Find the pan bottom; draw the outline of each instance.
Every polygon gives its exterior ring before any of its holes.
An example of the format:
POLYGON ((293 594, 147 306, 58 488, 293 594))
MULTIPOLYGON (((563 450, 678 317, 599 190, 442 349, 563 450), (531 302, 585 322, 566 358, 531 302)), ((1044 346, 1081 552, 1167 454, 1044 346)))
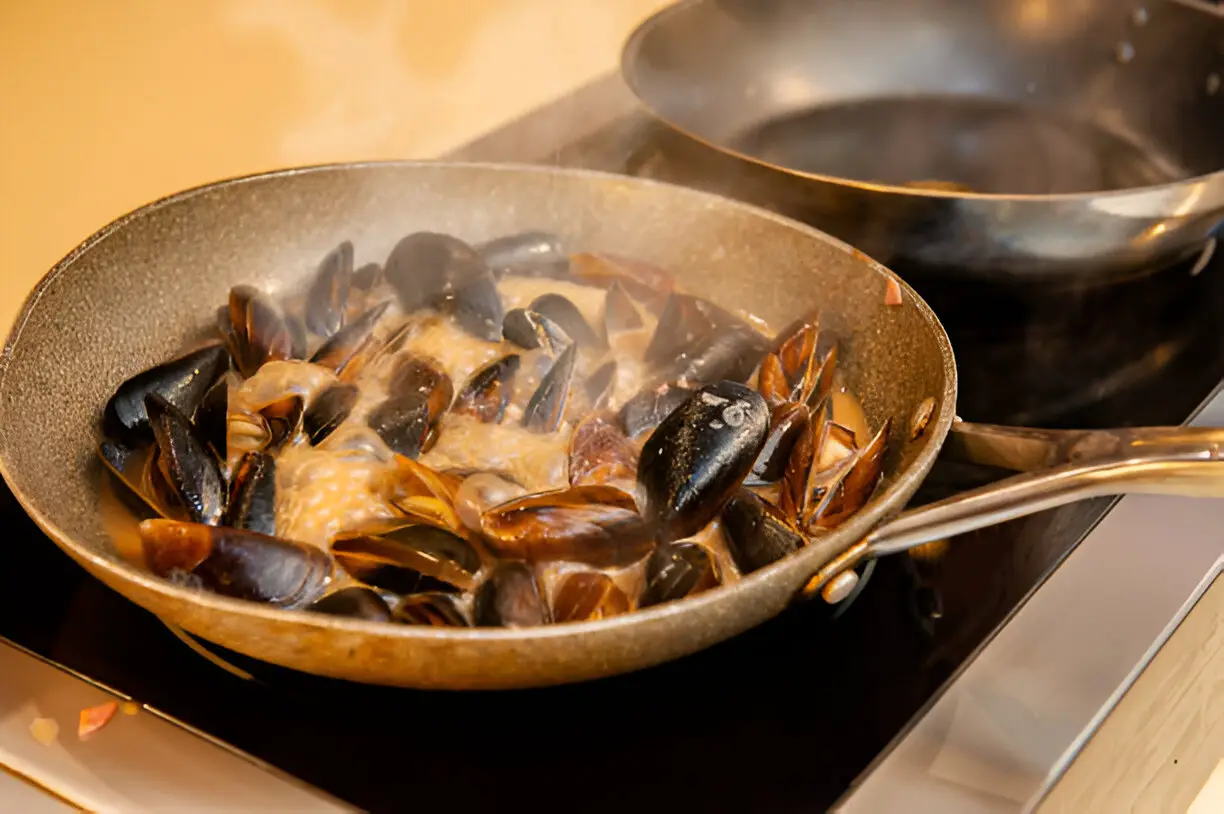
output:
POLYGON ((773 164, 812 173, 881 184, 933 186, 1005 195, 1073 194, 1135 188, 1190 177, 1190 173, 1156 149, 1100 123, 1075 117, 1055 108, 969 96, 917 96, 852 100, 804 110, 758 123, 729 140, 731 148, 773 164))

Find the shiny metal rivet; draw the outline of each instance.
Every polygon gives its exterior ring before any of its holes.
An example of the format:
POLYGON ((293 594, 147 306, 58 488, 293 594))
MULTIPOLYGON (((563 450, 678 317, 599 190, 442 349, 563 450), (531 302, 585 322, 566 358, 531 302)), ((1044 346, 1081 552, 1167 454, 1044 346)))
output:
POLYGON ((846 599, 853 591, 859 580, 859 575, 852 570, 848 570, 841 573, 831 579, 821 590, 821 596, 828 604, 836 604, 846 599))

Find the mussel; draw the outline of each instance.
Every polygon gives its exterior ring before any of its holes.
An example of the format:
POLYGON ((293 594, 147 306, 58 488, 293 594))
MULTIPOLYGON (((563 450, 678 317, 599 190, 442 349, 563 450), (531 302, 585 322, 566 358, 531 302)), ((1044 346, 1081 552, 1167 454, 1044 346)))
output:
POLYGON ((577 345, 569 345, 554 362, 529 400, 524 412, 522 422, 524 427, 535 432, 548 433, 555 432, 564 420, 565 409, 568 402, 569 392, 577 361, 577 345))
POLYGON ((710 522, 749 472, 761 449, 768 431, 769 411, 764 399, 753 390, 735 382, 721 382, 701 388, 659 424, 643 447, 638 465, 637 478, 644 502, 643 514, 658 534, 661 542, 690 537, 710 522))
POLYGON ((166 497, 184 511, 188 519, 202 523, 215 524, 221 522, 226 502, 225 487, 217 459, 191 423, 176 407, 155 391, 146 396, 146 410, 157 446, 156 459, 159 471, 170 491, 166 497))
POLYGON ((595 572, 579 572, 570 574, 563 579, 557 591, 553 604, 553 617, 555 622, 596 620, 626 613, 631 609, 629 599, 607 574, 595 572))
POLYGON ((699 544, 690 541, 660 544, 647 561, 644 590, 639 600, 639 606, 646 607, 680 599, 720 585, 720 578, 713 559, 708 551, 699 544))
POLYGON ((476 248, 492 271, 499 277, 506 274, 533 276, 558 276, 568 271, 569 261, 560 238, 555 234, 539 231, 530 231, 496 238, 481 244, 476 248))
POLYGON ((226 443, 229 388, 229 374, 223 374, 207 391, 196 407, 192 416, 192 421, 201 437, 212 449, 220 461, 225 459, 227 450, 226 443))
POLYGON ((377 522, 337 535, 332 544, 332 554, 338 564, 355 578, 369 585, 402 595, 424 591, 467 591, 473 587, 481 565, 480 555, 467 541, 450 531, 430 525, 392 520, 377 522))
POLYGON ((642 559, 653 547, 653 529, 638 512, 633 498, 616 487, 592 485, 524 496, 493 507, 482 516, 482 528, 487 545, 496 555, 535 562, 556 560, 582 562, 601 567, 626 565, 642 559))
POLYGON ((352 242, 345 240, 326 255, 319 265, 313 282, 308 292, 305 313, 306 327, 317 336, 328 337, 338 331, 343 324, 354 266, 354 248, 352 242))
POLYGON ((488 267, 481 255, 465 242, 453 236, 435 232, 416 232, 401 239, 392 250, 384 266, 383 276, 396 293, 404 313, 411 313, 421 308, 435 306, 445 297, 448 291, 454 291, 488 271, 488 267))
POLYGON ((588 408, 592 410, 602 410, 615 389, 618 373, 618 366, 616 360, 609 360, 593 372, 587 379, 584 386, 586 394, 588 408))
POLYGON ((392 620, 391 611, 387 604, 376 591, 364 586, 351 586, 328 594, 304 607, 306 611, 378 622, 388 622, 392 620))
POLYGON ((452 411, 457 414, 470 415, 485 423, 500 423, 503 419, 513 391, 514 380, 520 366, 520 357, 515 353, 494 360, 475 372, 456 398, 452 411))
POLYGON ((477 626, 527 627, 551 623, 551 614, 533 569, 524 563, 511 561, 503 563, 495 568, 476 593, 474 607, 474 621, 477 626))
POLYGON ((276 534, 275 521, 275 459, 265 452, 249 452, 242 457, 233 474, 231 493, 224 520, 225 525, 271 535, 276 534))
POLYGON ((337 427, 347 419, 357 401, 359 393, 357 386, 339 383, 330 386, 314 398, 302 417, 302 427, 312 445, 317 445, 327 438, 337 427))
POLYGON ((605 298, 604 321, 605 334, 610 340, 615 336, 622 333, 638 330, 644 327, 644 322, 635 305, 618 281, 612 284, 609 288, 605 298))
POLYGON ((805 404, 790 402, 782 402, 771 410, 770 428, 765 442, 751 470, 751 480, 756 483, 769 483, 778 481, 783 477, 791 454, 796 443, 805 429, 809 420, 810 413, 805 404))
POLYGON ((581 421, 575 428, 570 440, 568 464, 568 476, 571 486, 587 484, 615 485, 619 483, 629 484, 631 490, 637 467, 637 455, 633 445, 616 423, 605 415, 595 414, 581 421))
POLYGON ((156 393, 187 415, 193 414, 209 390, 227 368, 228 362, 225 347, 219 344, 211 344, 139 373, 122 383, 108 402, 103 413, 103 433, 109 437, 129 444, 147 440, 151 437, 145 399, 148 394, 156 393))
POLYGON ((452 291, 449 286, 442 302, 442 310, 449 315, 467 332, 480 339, 491 342, 500 342, 503 337, 504 308, 496 281, 491 272, 484 271, 468 280, 455 284, 452 291))
POLYGON ((741 489, 724 506, 721 513, 721 522, 728 548, 739 570, 745 574, 766 566, 803 547, 805 539, 789 525, 777 509, 750 490, 741 489))
POLYGON ((435 423, 443 412, 449 407, 453 396, 453 386, 448 376, 425 360, 409 356, 400 359, 391 377, 389 397, 369 414, 367 423, 395 453, 415 459, 425 449, 435 423))
POLYGON ((694 391, 687 388, 667 384, 643 390, 622 405, 619 415, 619 420, 628 437, 635 440, 652 431, 675 410, 692 396, 694 391))
POLYGON ((400 624, 446 627, 467 627, 471 624, 463 607, 454 595, 435 592, 423 592, 403 597, 393 610, 392 619, 400 624))
POLYGON ((246 530, 164 519, 149 519, 138 526, 146 561, 157 575, 227 596, 292 607, 308 603, 318 597, 330 579, 333 567, 330 558, 317 548, 246 530))
POLYGON ((503 335, 505 339, 527 350, 542 348, 551 356, 557 356, 573 343, 573 339, 556 323, 547 317, 527 309, 517 308, 507 312, 503 322, 503 335))
POLYGON ((589 324, 575 304, 567 298, 559 294, 550 293, 539 296, 531 302, 528 311, 542 316, 559 326, 568 337, 585 347, 600 347, 604 342, 589 324))
POLYGON ((620 284, 630 296, 641 302, 655 314, 662 310, 675 285, 673 277, 664 270, 654 265, 637 260, 604 253, 580 253, 571 256, 570 263, 574 277, 587 284, 608 287, 614 284, 620 284))
POLYGON ((372 353, 374 344, 373 331, 388 307, 389 302, 383 302, 372 307, 330 336, 311 358, 311 362, 328 368, 345 378, 351 378, 360 367, 368 355, 372 353))
POLYGON ((465 477, 455 494, 453 508, 464 527, 472 531, 480 532, 482 514, 495 506, 526 494, 526 490, 519 485, 497 474, 489 472, 476 472, 465 477))
POLYGON ((223 326, 223 334, 235 365, 244 378, 252 376, 259 367, 269 361, 291 359, 293 349, 293 337, 279 307, 258 289, 248 285, 237 285, 230 290, 228 309, 228 324, 223 326))

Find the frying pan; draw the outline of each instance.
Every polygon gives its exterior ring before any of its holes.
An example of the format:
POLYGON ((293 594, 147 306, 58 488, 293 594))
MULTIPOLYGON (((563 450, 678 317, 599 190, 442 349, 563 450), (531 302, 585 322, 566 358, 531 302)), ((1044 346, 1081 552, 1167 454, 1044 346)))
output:
POLYGON ((932 311, 893 273, 841 242, 770 212, 691 189, 584 171, 472 164, 392 163, 326 166, 270 173, 205 186, 152 203, 103 228, 55 266, 28 297, 0 360, 0 469, 18 500, 43 530, 92 575, 171 624, 241 654, 303 671, 357 681, 426 688, 510 688, 571 682, 634 670, 694 652, 763 622, 805 592, 837 601, 852 587, 854 564, 932 539, 1091 495, 1144 491, 1215 495, 1224 491, 1223 430, 1160 429, 1066 434, 960 425, 949 448, 966 457, 1034 472, 896 517, 928 471, 955 422, 956 376, 951 346, 932 311), (834 532, 747 578, 684 600, 606 620, 524 629, 447 629, 386 625, 275 608, 193 590, 157 578, 121 559, 101 517, 103 474, 94 454, 100 409, 118 384, 198 336, 234 284, 251 282, 275 294, 303 285, 319 257, 344 238, 354 241, 358 262, 383 258, 403 234, 426 229, 450 232, 472 242, 533 228, 557 231, 570 247, 636 256, 673 270, 681 287, 782 324, 819 306, 823 329, 838 337, 846 382, 860 396, 872 427, 887 419, 904 429, 925 399, 936 405, 923 433, 895 432, 886 456, 884 481, 866 507, 834 532), (902 305, 884 304, 890 279, 900 286, 902 305))
POLYGON ((910 0, 684 0, 646 20, 626 43, 622 75, 639 100, 657 117, 687 137, 704 168, 699 177, 735 183, 737 195, 812 223, 900 271, 1036 281, 1108 282, 1112 278, 1151 271, 1203 251, 1224 217, 1224 12, 1211 5, 1183 0, 1047 2, 1043 0, 910 0), (935 188, 917 189, 908 184, 934 181, 935 188))

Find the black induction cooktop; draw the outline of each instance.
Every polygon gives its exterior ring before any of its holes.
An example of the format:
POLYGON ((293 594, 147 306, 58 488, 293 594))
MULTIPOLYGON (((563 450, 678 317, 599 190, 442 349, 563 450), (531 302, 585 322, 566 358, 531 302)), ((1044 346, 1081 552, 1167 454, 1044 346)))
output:
MULTIPOLYGON (((89 577, 42 535, 5 489, 0 495, 0 521, 8 530, 0 551, 0 635, 102 682, 366 810, 464 810, 514 804, 530 811, 820 811, 831 805, 1109 509, 1108 498, 1071 506, 968 535, 934 565, 899 556, 880 561, 864 590, 850 606, 836 611, 818 602, 797 606, 751 632, 682 660, 626 676, 546 690, 474 693, 427 692, 369 687, 298 674, 215 649, 238 673, 227 671, 191 648, 156 619, 89 577)), ((1182 423, 1224 377, 1224 257, 1200 267, 1189 263, 1109 286, 1027 287, 913 279, 948 327, 961 366, 961 418, 1071 428, 1182 423)), ((999 477, 1000 473, 940 463, 915 500, 926 501, 999 477)))

